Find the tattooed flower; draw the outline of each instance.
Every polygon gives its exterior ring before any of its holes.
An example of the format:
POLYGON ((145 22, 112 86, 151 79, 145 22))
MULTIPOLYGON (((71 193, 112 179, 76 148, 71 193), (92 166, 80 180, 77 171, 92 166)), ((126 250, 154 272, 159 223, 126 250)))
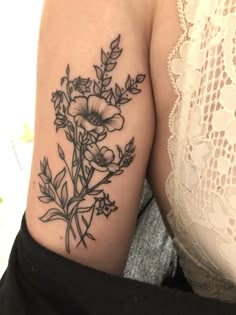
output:
POLYGON ((97 200, 99 203, 99 205, 97 209, 97 215, 99 215, 103 214, 107 217, 113 212, 117 210, 117 207, 115 205, 115 201, 111 202, 109 198, 109 194, 105 194, 104 192, 104 196, 101 198, 97 199, 97 200))
POLYGON ((109 171, 114 173, 118 171, 119 170, 119 166, 117 164, 113 163, 113 161, 115 157, 114 152, 106 147, 102 147, 101 149, 95 144, 91 144, 85 153, 85 157, 93 168, 101 172, 104 172, 109 171))
POLYGON ((73 80, 73 86, 75 90, 81 93, 90 92, 90 86, 92 82, 88 77, 88 79, 84 79, 84 78, 79 77, 73 80))
POLYGON ((52 93, 52 97, 51 101, 55 104, 54 105, 55 110, 57 110, 63 102, 63 93, 61 91, 57 91, 54 93, 52 93))
POLYGON ((68 109, 69 115, 73 116, 77 125, 88 131, 94 131, 98 133, 103 133, 106 129, 111 132, 115 130, 121 130, 123 126, 124 122, 124 118, 120 114, 120 109, 115 106, 107 104, 105 99, 92 95, 87 98, 85 97, 76 97, 71 103, 68 109))

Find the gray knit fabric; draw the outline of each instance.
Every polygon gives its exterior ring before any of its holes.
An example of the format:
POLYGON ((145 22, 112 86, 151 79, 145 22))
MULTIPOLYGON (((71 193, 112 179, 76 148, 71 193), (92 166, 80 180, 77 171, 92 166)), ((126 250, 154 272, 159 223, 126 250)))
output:
POLYGON ((168 276, 174 273, 177 265, 177 256, 171 239, 166 229, 156 202, 152 195, 149 185, 145 182, 143 194, 140 206, 140 212, 141 214, 137 222, 137 228, 131 246, 124 274, 125 277, 145 282, 159 285, 168 276))

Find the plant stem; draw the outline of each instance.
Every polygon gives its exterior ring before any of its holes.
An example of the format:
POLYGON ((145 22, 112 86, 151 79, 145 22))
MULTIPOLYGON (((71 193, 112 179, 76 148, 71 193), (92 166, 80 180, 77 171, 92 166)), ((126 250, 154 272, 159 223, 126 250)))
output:
POLYGON ((116 101, 118 105, 120 100, 124 95, 125 94, 130 91, 128 90, 133 87, 137 84, 137 83, 136 79, 130 86, 129 88, 124 90, 121 94, 116 101))
POLYGON ((81 240, 79 242, 76 246, 77 247, 83 242, 86 235, 91 225, 92 220, 94 215, 95 207, 96 202, 93 207, 92 213, 90 219, 90 220, 87 227, 86 228, 86 229, 82 237, 81 236, 81 240))
POLYGON ((81 157, 81 165, 82 175, 85 180, 84 164, 83 166, 84 155, 86 148, 85 150, 84 145, 82 145, 81 154, 80 159, 81 157))
POLYGON ((70 253, 70 249, 69 238, 69 232, 71 228, 72 218, 73 220, 73 215, 71 215, 69 219, 68 226, 67 224, 65 239, 66 250, 69 254, 70 253))
POLYGON ((87 189, 89 184, 89 183, 92 178, 93 175, 95 170, 93 167, 90 171, 90 173, 88 175, 86 186, 87 189))
POLYGON ((100 94, 99 96, 101 96, 103 91, 103 83, 105 75, 107 71, 106 72, 106 68, 109 63, 111 59, 111 56, 113 52, 115 49, 111 49, 111 51, 108 58, 106 64, 105 62, 104 69, 102 75, 101 81, 100 94))
POLYGON ((69 167, 68 164, 64 158, 64 162, 68 171, 69 174, 72 181, 73 184, 73 178, 69 167))
POLYGON ((62 206, 61 201, 56 189, 54 187, 52 183, 50 183, 51 188, 52 188, 56 195, 56 196, 58 199, 60 203, 57 202, 57 200, 54 200, 55 202, 63 211, 65 214, 65 211, 62 206))
MULTIPOLYGON (((75 128, 75 137, 73 143, 74 147, 72 161, 72 171, 74 166, 73 165, 75 159, 77 159, 76 147, 77 137, 77 128, 75 128)), ((76 176, 77 178, 77 173, 78 165, 76 171, 75 175, 73 180, 72 178, 72 182, 74 187, 74 196, 76 196, 77 188, 77 181, 76 176)), ((73 175, 72 173, 72 177, 73 179, 73 175)))
POLYGON ((85 247, 86 249, 87 247, 86 242, 84 240, 82 232, 80 227, 79 220, 77 214, 74 215, 77 229, 81 240, 82 240, 83 244, 85 247))
POLYGON ((111 177, 115 174, 113 173, 108 172, 110 173, 99 182, 85 192, 84 195, 81 196, 83 197, 90 192, 94 190, 98 187, 104 183, 111 177))

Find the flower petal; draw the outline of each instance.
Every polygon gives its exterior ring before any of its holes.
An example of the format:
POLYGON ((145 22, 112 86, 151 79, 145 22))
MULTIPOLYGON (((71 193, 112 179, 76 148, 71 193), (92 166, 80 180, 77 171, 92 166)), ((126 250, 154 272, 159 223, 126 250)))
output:
POLYGON ((120 168, 119 167, 118 165, 114 163, 109 163, 111 164, 107 165, 108 170, 113 173, 117 172, 120 168))
POLYGON ((94 130, 96 133, 101 134, 104 132, 104 126, 103 125, 101 126, 93 126, 95 127, 94 130))
POLYGON ((105 172, 108 171, 107 167, 103 167, 99 165, 93 161, 91 161, 90 164, 93 168, 101 172, 105 172))
POLYGON ((111 205, 109 209, 111 210, 109 211, 113 211, 117 210, 117 207, 113 205, 111 205))
MULTIPOLYGON (((80 125, 78 124, 80 126, 84 129, 88 131, 92 131, 97 128, 95 127, 97 126, 95 126, 88 121, 89 120, 84 119, 80 119, 80 125)), ((79 120, 79 119, 80 118, 76 119, 79 120)), ((79 115, 78 117, 80 117, 79 115)))
POLYGON ((124 118, 120 115, 116 115, 111 118, 104 121, 104 123, 107 129, 111 132, 115 130, 121 130, 123 126, 124 122, 124 118))
POLYGON ((85 158, 89 161, 93 161, 94 159, 94 157, 91 152, 87 150, 85 153, 85 158))
POLYGON ((104 208, 103 213, 107 218, 111 213, 111 210, 109 209, 105 209, 104 208))
POLYGON ((114 159, 114 155, 113 151, 109 149, 106 147, 102 147, 101 152, 101 154, 106 161, 106 165, 107 164, 113 161, 114 159))
POLYGON ((93 157, 94 160, 97 156, 101 155, 100 154, 100 151, 97 145, 96 144, 92 144, 88 146, 88 151, 90 152, 93 157))
POLYGON ((70 106, 68 108, 68 114, 72 116, 82 115, 86 114, 88 110, 87 103, 87 98, 85 97, 76 97, 72 102, 71 100, 70 106))
POLYGON ((94 95, 90 95, 88 99, 88 113, 95 113, 93 112, 100 114, 103 112, 108 105, 104 99, 96 96, 94 95))
POLYGON ((120 114, 120 109, 115 106, 111 105, 108 105, 102 112, 101 114, 102 118, 102 120, 107 120, 105 119, 111 118, 115 115, 120 114))

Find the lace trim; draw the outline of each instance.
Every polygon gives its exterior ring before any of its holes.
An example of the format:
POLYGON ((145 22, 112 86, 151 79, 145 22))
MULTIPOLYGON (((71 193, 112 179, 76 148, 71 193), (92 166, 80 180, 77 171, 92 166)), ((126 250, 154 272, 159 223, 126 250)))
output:
MULTIPOLYGON (((168 57, 168 61, 167 68, 170 79, 175 92, 177 96, 176 100, 170 113, 168 121, 168 126, 171 133, 171 136, 169 137, 167 151, 168 149, 168 153, 172 168, 173 170, 173 164, 171 156, 170 147, 170 142, 173 136, 174 136, 174 132, 172 122, 173 116, 179 104, 181 96, 178 88, 176 82, 176 78, 172 72, 171 69, 171 63, 175 56, 179 55, 179 51, 187 35, 187 25, 184 14, 184 9, 183 5, 182 0, 177 0, 177 5, 179 17, 181 28, 183 32, 177 43, 173 49, 170 53, 168 57)), ((168 178, 172 175, 170 173, 167 179, 168 182, 168 178)), ((167 193, 167 186, 166 188, 166 195, 167 193)))
POLYGON ((236 257, 232 251, 236 249, 236 168, 231 170, 227 159, 231 159, 232 166, 236 149, 236 142, 233 137, 236 133, 236 122, 233 111, 236 107, 232 103, 232 99, 236 99, 236 39, 236 0, 220 0, 213 2, 209 0, 177 0, 178 11, 181 26, 183 33, 168 58, 168 73, 177 97, 170 114, 168 123, 170 132, 167 148, 172 169, 166 181, 166 193, 172 207, 171 211, 167 217, 175 235, 175 242, 178 249, 184 271, 195 292, 201 295, 236 302, 236 272, 235 267, 236 257), (182 62, 182 65, 176 63, 175 67, 185 67, 185 71, 192 84, 196 83, 197 89, 185 88, 187 79, 172 69, 175 61, 182 62), (191 67, 186 61, 189 57, 193 58, 191 67), (196 51, 196 56, 189 56, 191 49, 196 51), (189 165, 186 161, 187 155, 191 155, 189 165), (213 76, 222 76, 222 81, 213 76), (212 74, 210 62, 214 64, 212 74), (184 159, 184 167, 180 166, 184 159), (191 140, 186 141, 188 135, 191 140), (181 194, 177 191, 181 187, 181 194))

